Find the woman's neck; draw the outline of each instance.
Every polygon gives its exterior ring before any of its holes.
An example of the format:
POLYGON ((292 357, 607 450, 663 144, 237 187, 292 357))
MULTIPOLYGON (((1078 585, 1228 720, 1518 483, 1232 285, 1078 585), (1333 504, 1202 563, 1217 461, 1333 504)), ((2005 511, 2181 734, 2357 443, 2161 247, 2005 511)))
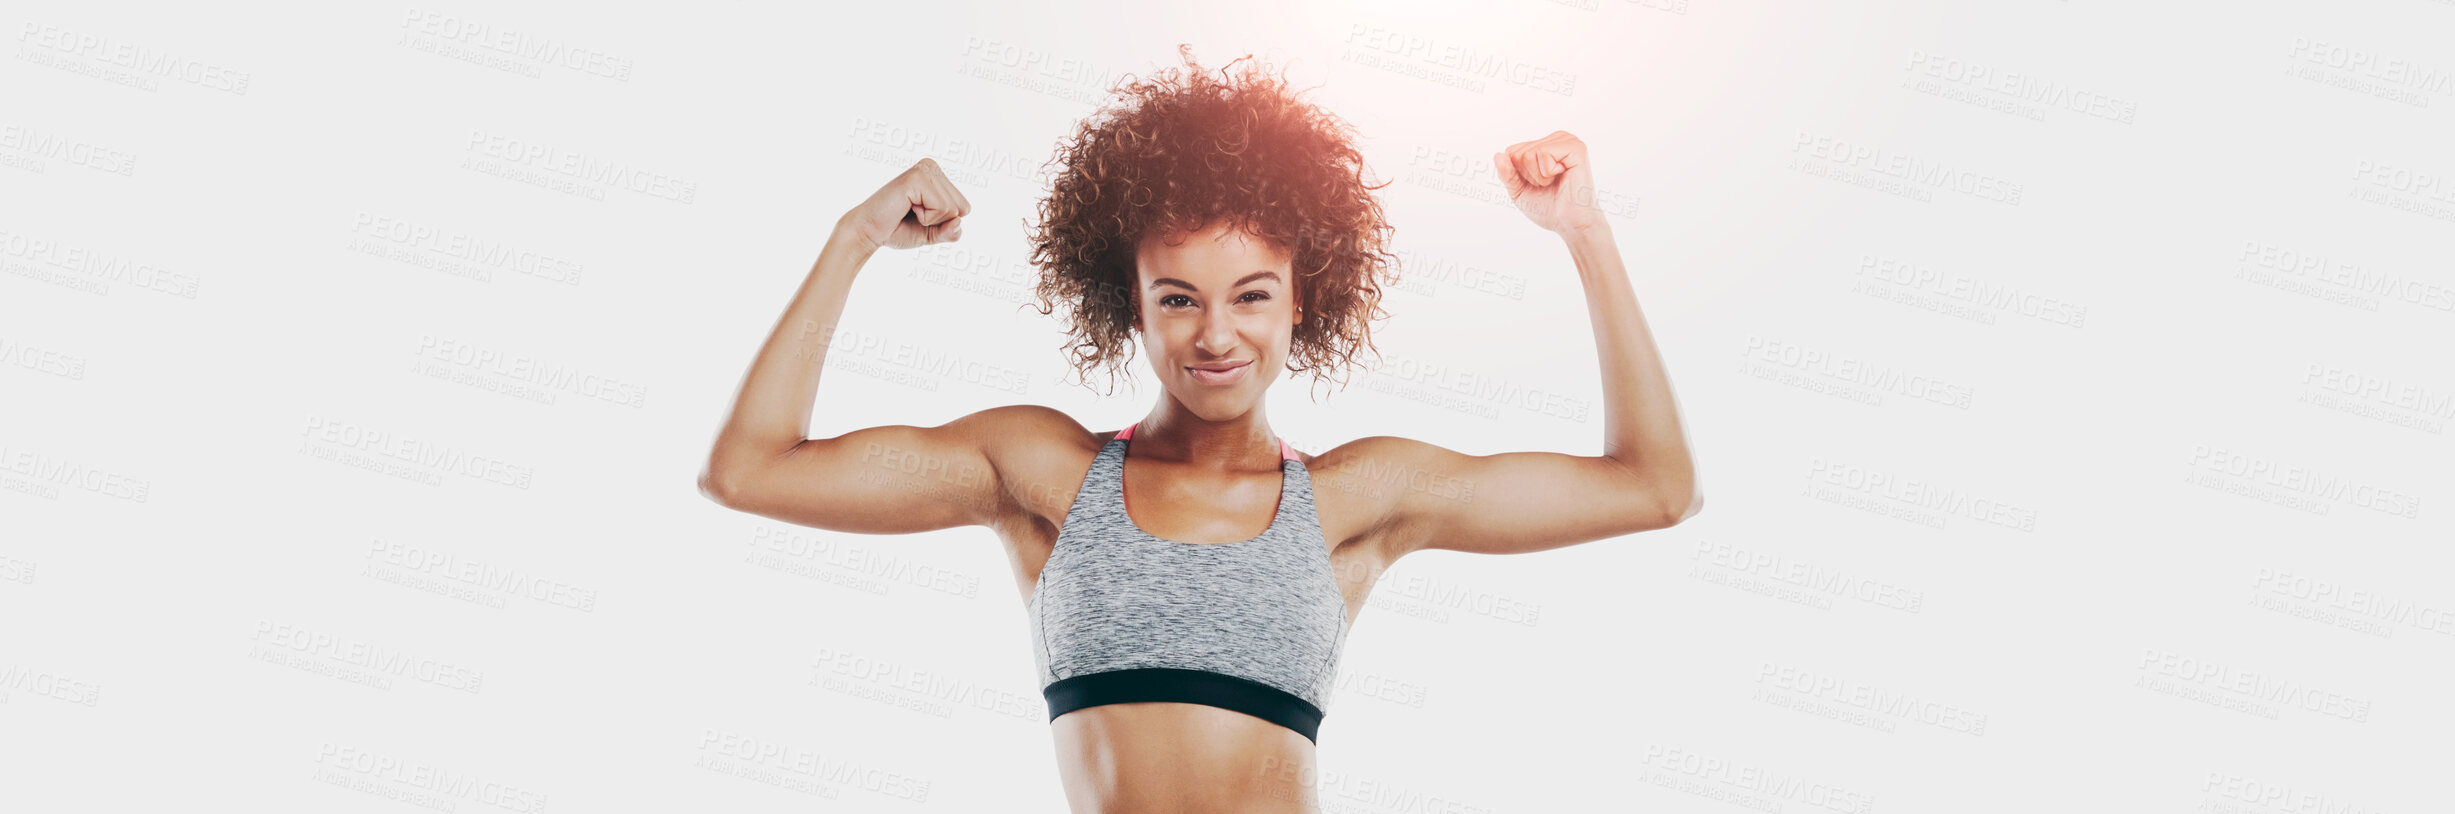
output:
POLYGON ((1244 462, 1268 459, 1274 462, 1280 458, 1279 443, 1259 407, 1229 420, 1213 422, 1202 419, 1172 400, 1136 424, 1131 441, 1147 457, 1176 462, 1191 462, 1227 468, 1248 468, 1244 462))

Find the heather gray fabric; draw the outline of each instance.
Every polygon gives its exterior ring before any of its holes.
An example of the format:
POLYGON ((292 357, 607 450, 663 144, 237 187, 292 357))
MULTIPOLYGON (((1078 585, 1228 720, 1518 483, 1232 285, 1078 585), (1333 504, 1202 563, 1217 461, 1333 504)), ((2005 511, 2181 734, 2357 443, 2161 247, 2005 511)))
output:
POLYGON ((1261 535, 1237 543, 1203 544, 1168 541, 1145 532, 1128 518, 1122 498, 1122 471, 1131 432, 1104 444, 1067 515, 1028 607, 1041 685, 1081 675, 1142 667, 1202 670, 1257 681, 1296 696, 1324 712, 1347 631, 1345 600, 1336 582, 1315 508, 1309 470, 1288 451, 1281 460, 1282 486, 1277 516, 1261 535))

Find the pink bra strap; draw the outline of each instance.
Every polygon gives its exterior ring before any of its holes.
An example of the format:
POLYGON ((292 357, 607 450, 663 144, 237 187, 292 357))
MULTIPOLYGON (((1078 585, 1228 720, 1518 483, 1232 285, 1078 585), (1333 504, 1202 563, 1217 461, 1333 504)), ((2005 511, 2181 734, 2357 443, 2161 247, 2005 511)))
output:
MULTIPOLYGON (((1297 453, 1287 441, 1280 437, 1279 444, 1282 455, 1282 460, 1301 460, 1297 453)), ((1115 434, 1114 439, 1119 440, 1130 440, 1137 423, 1121 430, 1115 434)))

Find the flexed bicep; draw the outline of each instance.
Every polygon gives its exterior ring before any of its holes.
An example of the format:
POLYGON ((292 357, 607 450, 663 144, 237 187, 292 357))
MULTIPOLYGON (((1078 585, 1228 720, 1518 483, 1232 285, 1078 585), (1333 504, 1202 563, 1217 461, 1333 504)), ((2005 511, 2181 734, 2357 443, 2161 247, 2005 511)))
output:
POLYGON ((1676 525, 1681 513, 1668 507, 1667 490, 1648 483, 1637 473, 1609 458, 1540 451, 1469 455, 1412 439, 1377 437, 1352 442, 1328 465, 1343 468, 1348 481, 1364 484, 1389 531, 1394 556, 1425 548, 1494 554, 1535 552, 1676 525))

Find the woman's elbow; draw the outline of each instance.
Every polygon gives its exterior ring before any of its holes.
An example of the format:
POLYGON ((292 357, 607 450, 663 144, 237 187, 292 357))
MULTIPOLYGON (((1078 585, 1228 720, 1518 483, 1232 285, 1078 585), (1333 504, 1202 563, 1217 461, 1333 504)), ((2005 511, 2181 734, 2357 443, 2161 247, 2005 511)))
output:
POLYGON ((1662 500, 1656 514, 1655 528, 1668 528, 1686 521, 1701 513, 1704 501, 1702 491, 1692 475, 1677 479, 1676 486, 1662 490, 1662 500))

